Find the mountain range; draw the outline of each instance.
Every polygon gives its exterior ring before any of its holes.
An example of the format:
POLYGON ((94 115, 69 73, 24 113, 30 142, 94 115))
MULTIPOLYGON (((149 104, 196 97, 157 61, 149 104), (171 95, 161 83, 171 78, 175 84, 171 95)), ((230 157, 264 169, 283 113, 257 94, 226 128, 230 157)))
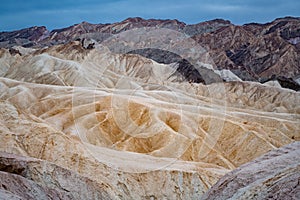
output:
POLYGON ((252 23, 238 26, 226 20, 218 19, 191 25, 175 20, 165 20, 130 18, 118 23, 108 24, 92 24, 84 22, 66 28, 49 31, 44 27, 34 27, 0 34, 0 199, 256 199, 300 199, 300 174, 299 161, 300 119, 299 66, 300 18, 284 17, 265 24, 252 23))
MULTIPOLYGON (((65 28, 48 31, 45 26, 39 27, 33 27, 11 32, 0 32, 0 47, 11 48, 15 46, 19 46, 35 48, 47 47, 59 44, 64 44, 75 40, 92 39, 100 43, 115 34, 134 29, 145 27, 152 27, 165 29, 169 29, 181 32, 194 40, 209 53, 215 65, 214 67, 219 70, 226 69, 231 71, 241 79, 247 81, 255 81, 263 83, 270 81, 278 81, 281 86, 295 90, 300 90, 300 72, 300 27, 300 19, 293 17, 287 17, 283 18, 279 18, 269 23, 263 24, 252 23, 239 26, 233 24, 227 20, 217 19, 192 25, 188 25, 177 20, 161 20, 151 19, 147 20, 140 18, 129 18, 121 22, 112 24, 92 24, 84 22, 65 28)), ((151 59, 157 55, 162 55, 162 52, 152 51, 142 55, 151 59)), ((155 60, 161 63, 169 63, 169 60, 157 59, 155 60)), ((200 80, 196 77, 192 77, 192 82, 200 80)), ((171 57, 169 56, 160 56, 163 57, 171 57)))

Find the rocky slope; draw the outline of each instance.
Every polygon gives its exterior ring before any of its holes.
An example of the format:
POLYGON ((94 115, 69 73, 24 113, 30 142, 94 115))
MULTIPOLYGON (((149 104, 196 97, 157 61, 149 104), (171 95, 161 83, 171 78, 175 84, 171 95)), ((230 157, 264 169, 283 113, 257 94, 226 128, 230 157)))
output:
POLYGON ((85 177, 81 176, 77 173, 58 166, 50 162, 43 160, 20 156, 1 152, 0 155, 0 172, 1 182, 0 197, 4 199, 109 199, 109 195, 102 186, 85 177))
POLYGON ((9 47, 16 46, 31 47, 37 45, 38 43, 49 35, 49 31, 43 26, 39 27, 35 26, 35 27, 26 28, 21 30, 18 30, 10 32, 1 32, 0 35, 0 47, 9 47))
MULTIPOLYGON (((227 21, 219 20, 198 24, 194 31, 190 26, 175 20, 144 20, 140 18, 132 18, 116 24, 92 25, 85 23, 60 30, 56 34, 41 31, 35 38, 33 48, 16 47, 0 49, 0 182, 0 197, 4 199, 94 199, 195 199, 219 197, 217 192, 211 192, 210 188, 217 183, 217 191, 226 190, 218 187, 217 181, 224 175, 241 166, 252 167, 251 161, 271 151, 282 152, 278 148, 300 140, 300 93, 289 89, 282 88, 280 84, 295 84, 294 77, 284 76, 281 83, 277 76, 264 83, 242 81, 241 79, 251 75, 247 67, 236 67, 244 72, 243 76, 234 71, 235 67, 221 69, 215 62, 216 57, 210 55, 213 51, 217 55, 223 51, 217 48, 207 51, 204 47, 209 40, 195 40, 183 32, 189 30, 196 39, 201 35, 208 38, 214 35, 218 37, 235 27, 227 21), (105 34, 102 39, 94 37, 100 30, 105 34)), ((265 25, 251 24, 236 28, 239 33, 248 34, 250 42, 252 35, 262 34, 265 26, 272 27, 272 23, 265 25)), ((287 158, 280 153, 266 154, 272 160, 279 160, 273 169, 281 171, 282 163, 294 156, 298 151, 287 158)), ((266 37, 284 27, 289 27, 299 19, 277 19, 291 21, 262 36, 266 37)), ((230 48, 239 48, 245 39, 228 34, 234 43, 230 48)), ((289 40, 298 34, 292 31, 281 36, 282 40, 289 40)), ((295 45, 283 42, 273 54, 284 51, 285 45, 295 45)), ((295 178, 300 171, 297 167, 287 173, 295 178)), ((229 45, 224 38, 223 43, 219 43, 221 49, 229 45)), ((287 165, 292 167, 298 162, 296 158, 287 165)), ((9 34, 5 33, 8 44, 12 44, 15 40, 8 40, 9 34)), ((290 178, 284 180, 275 184, 282 185, 290 178)), ((271 170, 270 177, 278 177, 271 170)), ((291 148, 300 149, 297 145, 291 148)), ((17 37, 14 32, 12 37, 17 37)))
POLYGON ((300 20, 297 18, 283 18, 281 19, 277 19, 271 23, 265 24, 248 24, 241 26, 236 26, 232 25, 219 29, 212 33, 194 36, 195 39, 209 50, 212 57, 218 68, 228 68, 244 80, 253 80, 261 82, 282 77, 291 78, 295 80, 299 78, 299 70, 300 62, 298 41, 300 20))
POLYGON ((203 197, 203 199, 300 199, 300 186, 299 182, 300 178, 300 160, 299 156, 300 152, 300 142, 296 142, 286 146, 272 151, 255 160, 240 167, 227 174, 218 181, 203 197))

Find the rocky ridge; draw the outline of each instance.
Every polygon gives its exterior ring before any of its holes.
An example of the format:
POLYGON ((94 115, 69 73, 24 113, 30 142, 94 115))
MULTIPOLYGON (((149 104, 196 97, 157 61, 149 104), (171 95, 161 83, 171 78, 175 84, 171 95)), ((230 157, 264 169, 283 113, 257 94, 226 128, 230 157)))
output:
MULTIPOLYGON (((300 22, 299 18, 287 17, 285 18, 279 18, 270 23, 262 24, 252 23, 241 26, 233 25, 229 21, 218 19, 192 25, 188 25, 177 20, 161 20, 151 19, 147 20, 140 18, 129 18, 121 22, 110 24, 92 24, 84 22, 66 28, 49 31, 44 27, 34 27, 17 31, 0 33, 0 37, 1 47, 12 47, 16 45, 28 47, 40 47, 66 43, 76 40, 86 38, 101 42, 114 35, 129 30, 146 27, 153 27, 163 29, 169 29, 181 32, 194 39, 200 45, 206 49, 213 60, 215 69, 224 69, 229 70, 243 80, 263 82, 278 80, 281 86, 296 90, 300 89, 299 83, 300 73, 299 68, 300 64, 299 47, 300 35, 299 26, 300 22)), ((168 62, 162 60, 162 64, 168 62)), ((155 53, 159 55, 160 51, 155 53)))

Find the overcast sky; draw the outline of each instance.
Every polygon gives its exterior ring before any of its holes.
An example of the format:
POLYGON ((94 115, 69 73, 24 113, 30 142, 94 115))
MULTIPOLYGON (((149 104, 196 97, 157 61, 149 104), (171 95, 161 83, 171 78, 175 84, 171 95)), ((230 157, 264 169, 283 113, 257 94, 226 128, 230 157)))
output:
POLYGON ((124 20, 129 17, 134 17, 138 16, 143 18, 176 19, 190 24, 212 19, 219 18, 227 19, 236 24, 242 24, 252 22, 259 22, 261 23, 271 21, 276 18, 286 16, 300 16, 300 0, 185 0, 181 1, 177 0, 1 0, 0 13, 0 31, 14 30, 37 25, 38 26, 45 25, 49 30, 68 26, 85 21, 92 23, 111 23, 124 20))

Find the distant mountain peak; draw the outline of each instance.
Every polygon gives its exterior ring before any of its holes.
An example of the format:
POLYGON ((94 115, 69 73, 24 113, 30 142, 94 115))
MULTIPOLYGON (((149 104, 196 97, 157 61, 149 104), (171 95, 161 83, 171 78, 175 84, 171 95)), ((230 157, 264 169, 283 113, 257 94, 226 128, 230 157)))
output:
POLYGON ((130 17, 120 22, 109 24, 92 24, 85 21, 65 28, 53 30, 49 33, 45 26, 36 26, 16 31, 0 33, 0 47, 10 48, 14 46, 33 47, 37 48, 47 46, 51 46, 59 44, 65 44, 79 39, 81 40, 85 38, 100 43, 109 36, 133 29, 147 27, 154 27, 164 29, 169 29, 180 32, 194 39, 197 43, 208 51, 215 64, 218 69, 232 70, 238 77, 244 80, 264 82, 274 78, 278 80, 282 77, 288 78, 280 82, 284 86, 288 86, 294 83, 293 89, 299 90, 298 84, 293 82, 300 74, 300 17, 289 17, 278 18, 271 22, 263 24, 251 23, 240 26, 232 24, 229 20, 219 19, 215 19, 195 24, 188 25, 176 19, 144 19, 140 17, 130 17))

